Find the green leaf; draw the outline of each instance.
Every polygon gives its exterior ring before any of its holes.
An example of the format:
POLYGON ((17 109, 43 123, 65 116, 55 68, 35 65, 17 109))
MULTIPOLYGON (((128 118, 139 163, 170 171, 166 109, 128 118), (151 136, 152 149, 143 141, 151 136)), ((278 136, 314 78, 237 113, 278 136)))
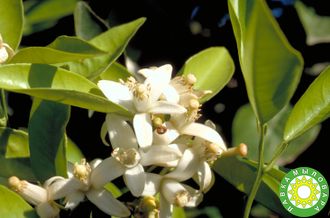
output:
POLYGON ((196 76, 197 80, 196 84, 193 86, 198 90, 211 90, 212 94, 206 96, 200 101, 204 102, 210 99, 214 96, 228 83, 232 76, 234 72, 235 66, 233 61, 229 53, 226 48, 222 47, 211 47, 200 52, 188 59, 179 73, 180 74, 186 75, 191 73, 196 76))
POLYGON ((53 176, 57 175, 66 177, 67 168, 66 167, 67 163, 65 155, 65 129, 70 116, 70 106, 49 101, 40 101, 39 99, 35 99, 32 106, 28 128, 29 130, 29 138, 30 156, 31 164, 36 175, 39 180, 44 181, 53 176))
POLYGON ((116 112, 121 113, 124 115, 131 115, 128 111, 122 107, 107 100, 99 89, 95 84, 83 77, 75 73, 63 69, 48 65, 40 64, 9 64, 0 66, 0 88, 19 93, 26 94, 44 99, 80 107, 101 112, 116 112))
POLYGON ((95 78, 109 67, 122 53, 130 40, 135 34, 140 27, 145 21, 145 18, 140 18, 131 22, 114 27, 103 33, 95 37, 89 41, 91 44, 102 50, 107 52, 109 54, 104 56, 86 59, 82 61, 76 62, 68 62, 66 63, 69 67, 71 71, 76 72, 85 76, 89 78, 95 78))
POLYGON ((34 181, 36 180, 30 164, 29 158, 30 154, 29 149, 28 134, 21 130, 16 130, 9 128, 4 127, 0 127, 0 164, 1 168, 0 172, 0 176, 7 178, 14 175, 20 178, 23 178, 30 181, 34 181))
MULTIPOLYGON (((233 146, 243 143, 248 144, 248 153, 247 157, 252 160, 258 161, 258 145, 259 131, 258 133, 256 118, 252 109, 250 105, 244 105, 237 111, 233 120, 232 131, 232 142, 233 146)), ((286 106, 274 117, 268 122, 267 127, 267 132, 265 138, 264 159, 266 163, 271 160, 277 147, 283 142, 283 135, 285 123, 291 111, 292 110, 290 106, 286 106)), ((277 165, 285 165, 292 162, 304 151, 311 145, 316 138, 320 130, 320 126, 315 126, 314 128, 302 135, 302 136, 291 142, 287 148, 277 161, 277 165)))
POLYGON ((23 28, 23 9, 22 0, 0 0, 0 33, 2 36, 4 42, 10 45, 10 46, 14 51, 19 45, 21 40, 23 28))
POLYGON ((303 60, 299 52, 292 48, 277 24, 265 2, 266 1, 247 1, 229 0, 229 11, 237 44, 240 63, 244 78, 250 103, 259 121, 263 124, 267 122, 283 108, 288 103, 294 92, 299 82, 303 67, 303 60))
POLYGON ((330 16, 319 16, 312 7, 308 7, 305 5, 300 1, 296 1, 294 5, 299 17, 302 24, 305 30, 306 34, 306 41, 307 45, 314 45, 320 43, 329 43, 330 41, 330 16))
POLYGON ((0 213, 2 217, 11 218, 36 218, 38 217, 33 208, 17 194, 9 189, 2 185, 0 185, 0 213))
MULTIPOLYGON (((24 34, 27 35, 32 33, 38 31, 48 28, 55 24, 56 24, 57 20, 65 16, 72 14, 74 10, 77 0, 47 0, 45 1, 35 1, 33 5, 25 8, 28 8, 25 13, 25 18, 26 20, 24 28, 24 34)), ((25 5, 30 2, 26 0, 25 5)))
POLYGON ((88 40, 98 35, 103 32, 103 30, 108 28, 108 25, 95 14, 89 6, 85 2, 81 1, 77 2, 74 14, 75 32, 77 36, 83 39, 88 40))
POLYGON ((65 147, 66 153, 66 157, 67 161, 68 161, 72 163, 78 163, 85 157, 79 148, 69 137, 65 136, 66 138, 66 149, 65 147))
MULTIPOLYGON (((224 157, 226 158, 221 158, 216 161, 213 168, 215 171, 217 173, 229 182, 239 190, 247 194, 249 193, 253 185, 256 175, 256 168, 246 163, 239 160, 235 157, 224 157)), ((285 217, 291 217, 288 213, 284 208, 281 203, 276 193, 263 182, 262 182, 259 189, 255 199, 262 204, 268 208, 272 210, 285 217)))
POLYGON ((285 126, 284 137, 284 141, 290 141, 294 139, 305 132, 312 127, 328 118, 330 115, 330 67, 328 67, 315 79, 295 105, 289 117, 285 126))
POLYGON ((172 218, 186 218, 186 215, 184 209, 181 207, 173 207, 173 209, 172 218))
POLYGON ((118 82, 121 79, 125 81, 129 76, 133 76, 125 67, 120 64, 116 62, 115 62, 111 64, 107 70, 106 70, 101 74, 99 76, 96 80, 95 78, 95 82, 102 79, 103 80, 110 80, 118 82))
POLYGON ((107 53, 99 49, 87 42, 78 38, 74 37, 64 36, 60 36, 53 42, 46 47, 30 47, 24 48, 20 50, 14 55, 10 61, 10 63, 41 63, 48 64, 61 63, 71 61, 77 61, 97 56, 106 54, 107 53))

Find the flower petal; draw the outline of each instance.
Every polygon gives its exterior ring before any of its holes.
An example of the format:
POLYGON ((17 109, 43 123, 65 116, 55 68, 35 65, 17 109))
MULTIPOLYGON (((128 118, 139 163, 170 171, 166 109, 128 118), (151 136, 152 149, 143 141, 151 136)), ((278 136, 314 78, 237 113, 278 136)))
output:
POLYGON ((180 132, 182 133, 180 134, 185 134, 199 137, 213 143, 217 144, 221 149, 225 151, 227 149, 223 140, 219 133, 215 130, 205 125, 198 123, 190 123, 182 128, 180 132))
POLYGON ((135 197, 141 196, 141 195, 143 192, 146 180, 146 174, 145 174, 143 166, 140 164, 139 164, 134 167, 126 170, 123 176, 125 182, 127 186, 131 192, 135 197))
POLYGON ((183 184, 184 187, 186 191, 188 191, 190 196, 189 200, 186 204, 185 206, 188 207, 195 207, 197 206, 202 202, 203 198, 203 194, 197 190, 187 185, 183 184))
POLYGON ((172 217, 173 209, 173 205, 168 202, 165 197, 161 194, 160 197, 160 212, 159 217, 162 218, 170 218, 172 217))
POLYGON ((166 132, 162 134, 157 133, 157 131, 154 131, 153 134, 153 144, 156 145, 166 145, 172 143, 175 139, 179 137, 180 133, 176 130, 170 122, 165 122, 166 132))
POLYGON ((80 181, 74 177, 71 177, 73 178, 63 180, 59 180, 53 183, 49 188, 51 198, 54 200, 62 198, 74 192, 81 192, 78 190, 83 189, 81 190, 86 189, 87 185, 80 181))
POLYGON ((126 168, 120 163, 115 159, 113 157, 109 157, 102 161, 92 172, 90 177, 91 181, 91 185, 96 188, 100 188, 104 186, 105 184, 122 175, 123 175, 124 172, 126 168))
POLYGON ((44 202, 36 206, 36 210, 39 217, 44 218, 49 218, 58 217, 60 210, 55 204, 51 204, 50 202, 44 202))
POLYGON ((120 105, 126 108, 130 111, 134 111, 133 102, 133 95, 132 93, 127 86, 125 86, 120 83, 108 80, 100 80, 97 85, 101 90, 106 97, 111 101, 120 105))
POLYGON ((150 87, 150 94, 149 99, 150 97, 150 102, 154 102, 158 100, 160 96, 168 85, 171 79, 172 69, 173 69, 171 65, 167 64, 160 67, 156 68, 143 69, 138 72, 141 74, 148 75, 144 83, 145 84, 150 87))
POLYGON ((183 181, 188 179, 192 177, 195 173, 198 167, 200 161, 196 156, 191 148, 187 149, 186 149, 177 166, 173 171, 165 175, 166 178, 171 178, 176 180, 177 181, 183 181))
POLYGON ((133 148, 137 149, 138 147, 136 139, 134 132, 132 128, 129 124, 124 118, 124 117, 114 114, 107 114, 106 118, 106 122, 110 139, 111 143, 111 144, 114 149, 118 147, 125 148, 133 148))
POLYGON ((197 172, 197 182, 199 185, 201 190, 205 193, 211 188, 214 182, 214 178, 213 173, 208 163, 204 161, 199 165, 197 172))
POLYGON ((180 100, 180 96, 174 87, 170 85, 169 85, 167 86, 166 86, 163 92, 164 97, 165 95, 166 100, 172 103, 174 103, 178 104, 180 100))
POLYGON ((72 210, 78 206, 80 202, 82 202, 85 198, 85 194, 83 192, 77 191, 75 192, 74 192, 66 196, 65 200, 66 204, 65 203, 65 208, 72 210))
POLYGON ((109 215, 120 217, 127 217, 130 215, 130 211, 128 209, 124 204, 113 197, 112 194, 104 189, 92 189, 86 193, 87 198, 102 211, 109 215))
POLYGON ((163 177, 157 174, 151 173, 145 173, 146 175, 146 180, 144 189, 142 195, 145 196, 153 196, 157 193, 159 192, 160 183, 163 177))
POLYGON ((151 121, 150 116, 149 114, 145 113, 138 113, 140 114, 135 114, 135 115, 133 119, 133 125, 137 140, 138 143, 140 147, 144 148, 150 146, 152 143, 152 138, 153 134, 151 121))
POLYGON ((150 107, 148 111, 149 113, 160 114, 181 114, 186 112, 187 111, 184 107, 179 105, 180 104, 173 103, 166 101, 155 101, 150 107))
POLYGON ((154 165, 158 166, 171 167, 175 167, 177 164, 181 156, 181 154, 180 150, 172 148, 167 145, 152 145, 154 146, 150 146, 150 147, 146 152, 140 151, 141 159, 140 163, 144 166, 154 165))

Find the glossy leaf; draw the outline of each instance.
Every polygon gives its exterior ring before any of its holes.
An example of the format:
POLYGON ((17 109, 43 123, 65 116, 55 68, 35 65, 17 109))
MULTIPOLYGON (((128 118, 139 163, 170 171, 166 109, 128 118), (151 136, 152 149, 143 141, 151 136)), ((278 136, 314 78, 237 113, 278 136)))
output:
POLYGON ((48 65, 40 64, 14 64, 12 65, 6 65, 0 66, 0 88, 6 89, 10 91, 26 94, 48 100, 56 101, 62 103, 102 112, 117 112, 129 115, 127 110, 118 105, 111 102, 105 98, 97 86, 85 78, 75 73, 63 69, 48 65))
POLYGON ((19 45, 21 40, 23 28, 23 9, 22 0, 0 0, 0 33, 2 36, 4 42, 10 45, 10 46, 14 51, 19 45))
POLYGON ((302 24, 305 30, 306 34, 306 43, 309 45, 314 45, 320 43, 329 43, 330 41, 330 16, 322 16, 318 15, 312 7, 308 7, 305 5, 300 1, 296 1, 294 5, 299 17, 302 24))
POLYGON ((318 76, 308 88, 303 95, 294 106, 292 111, 285 126, 284 135, 284 140, 289 141, 294 139, 305 132, 312 127, 328 118, 330 115, 330 66, 318 76))
POLYGON ((45 1, 34 1, 32 6, 28 7, 29 1, 24 2, 27 9, 25 13, 25 18, 26 20, 24 30, 25 35, 48 28, 56 24, 59 19, 65 16, 72 14, 74 10, 77 0, 49 0, 45 1))
POLYGON ((229 0, 229 10, 237 45, 240 63, 244 78, 250 103, 258 119, 261 123, 265 123, 280 111, 284 106, 288 104, 299 82, 303 67, 303 60, 299 52, 292 48, 277 24, 265 2, 266 1, 248 1, 229 0))
POLYGON ((14 175, 20 178, 23 178, 27 180, 34 181, 36 180, 30 164, 29 158, 30 154, 29 149, 28 134, 21 130, 15 130, 10 128, 2 127, 0 129, 0 165, 1 167, 0 176, 7 178, 14 175))
POLYGON ((13 57, 10 61, 10 63, 42 63, 47 64, 62 63, 64 62, 80 60, 106 54, 107 53, 97 48, 86 41, 80 39, 75 37, 63 36, 59 36, 56 40, 46 47, 30 47, 24 48, 18 51, 13 57))
POLYGON ((108 28, 107 24, 96 15, 89 6, 88 4, 82 1, 78 1, 74 13, 75 32, 77 36, 83 39, 88 40, 98 35, 103 32, 103 30, 108 28))
POLYGON ((36 218, 38 217, 33 208, 24 200, 19 195, 2 185, 0 185, 0 213, 2 217, 11 218, 36 218))
MULTIPOLYGON (((248 153, 247 157, 252 160, 258 161, 258 145, 259 131, 258 133, 256 118, 252 109, 250 105, 244 105, 237 111, 233 120, 232 131, 232 142, 233 146, 243 143, 248 144, 248 153)), ((267 133, 265 137, 264 159, 266 163, 271 160, 277 147, 282 143, 283 139, 283 135, 285 123, 292 109, 289 105, 284 108, 278 114, 269 121, 267 125, 267 133)), ((320 126, 317 126, 312 129, 304 134, 300 137, 292 141, 284 152, 277 161, 277 165, 285 165, 292 162, 304 151, 311 145, 316 138, 320 130, 320 126)))
POLYGON ((212 94, 206 96, 200 101, 206 101, 214 96, 228 83, 232 76, 234 72, 235 66, 233 61, 229 53, 226 48, 222 47, 211 47, 200 52, 193 56, 187 60, 182 68, 179 73, 180 74, 186 75, 191 73, 197 77, 197 81, 193 88, 200 90, 211 90, 212 94))
MULTIPOLYGON (((241 161, 235 157, 230 157, 226 158, 221 158, 217 160, 213 168, 215 171, 217 173, 229 182, 238 189, 238 190, 247 194, 250 192, 256 176, 256 168, 246 163, 241 161)), ((282 205, 276 193, 263 182, 262 182, 258 191, 255 199, 262 204, 268 208, 274 211, 283 216, 289 217, 289 215, 282 205)))
POLYGON ((29 138, 30 156, 31 164, 35 173, 35 174, 40 181, 44 181, 53 176, 57 175, 66 177, 67 168, 66 167, 67 163, 65 155, 65 145, 66 141, 65 136, 65 128, 70 116, 70 106, 49 101, 42 101, 38 99, 35 99, 32 106, 28 128, 29 130, 29 138))
POLYGON ((65 63, 71 71, 76 72, 84 76, 92 79, 95 78, 109 67, 122 53, 130 40, 135 34, 140 27, 144 22, 146 18, 140 18, 131 22, 114 27, 103 33, 95 37, 89 41, 91 44, 102 50, 107 52, 108 54, 104 56, 86 59, 82 61, 76 62, 69 62, 65 63))

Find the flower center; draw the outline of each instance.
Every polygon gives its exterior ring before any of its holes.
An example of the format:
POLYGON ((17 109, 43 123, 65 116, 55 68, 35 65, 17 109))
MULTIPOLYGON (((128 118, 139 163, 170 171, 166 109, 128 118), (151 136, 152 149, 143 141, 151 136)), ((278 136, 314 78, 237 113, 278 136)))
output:
POLYGON ((137 165, 139 162, 141 158, 141 157, 138 151, 134 148, 130 148, 126 149, 117 147, 112 153, 112 156, 118 161, 122 164, 126 166, 127 168, 131 168, 137 165))
POLYGON ((188 203, 190 198, 190 194, 187 191, 183 190, 178 192, 177 192, 175 196, 174 203, 174 205, 179 207, 183 207, 188 203))
POLYGON ((89 179, 89 176, 91 172, 91 168, 89 164, 87 163, 85 159, 82 159, 80 164, 76 163, 75 162, 74 169, 73 173, 76 178, 83 182, 87 184, 89 179))

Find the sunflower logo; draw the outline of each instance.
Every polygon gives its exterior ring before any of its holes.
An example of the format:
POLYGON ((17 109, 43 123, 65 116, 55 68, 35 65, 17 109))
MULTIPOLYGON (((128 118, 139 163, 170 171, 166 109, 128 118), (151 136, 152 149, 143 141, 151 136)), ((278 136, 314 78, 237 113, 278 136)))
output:
POLYGON ((327 182, 325 178, 321 173, 314 169, 306 167, 302 167, 291 170, 287 173, 283 178, 280 184, 279 189, 279 198, 283 206, 287 211, 296 216, 303 217, 309 217, 314 215, 318 213, 323 209, 326 204, 329 197, 329 187, 327 182))
POLYGON ((320 187, 316 180, 309 176, 299 176, 291 181, 288 191, 289 199, 296 207, 301 208, 309 208, 315 205, 318 201, 320 197, 320 187))

